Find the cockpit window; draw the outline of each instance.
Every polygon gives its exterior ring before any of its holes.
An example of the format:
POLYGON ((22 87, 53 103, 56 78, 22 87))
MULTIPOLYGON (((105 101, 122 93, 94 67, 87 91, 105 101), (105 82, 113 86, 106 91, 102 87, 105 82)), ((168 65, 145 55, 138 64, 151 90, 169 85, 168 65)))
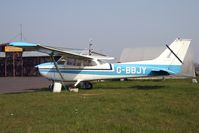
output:
POLYGON ((60 58, 57 62, 58 64, 63 65, 65 64, 66 60, 62 58, 60 58))
POLYGON ((65 61, 59 61, 58 64, 63 65, 64 65, 65 61))

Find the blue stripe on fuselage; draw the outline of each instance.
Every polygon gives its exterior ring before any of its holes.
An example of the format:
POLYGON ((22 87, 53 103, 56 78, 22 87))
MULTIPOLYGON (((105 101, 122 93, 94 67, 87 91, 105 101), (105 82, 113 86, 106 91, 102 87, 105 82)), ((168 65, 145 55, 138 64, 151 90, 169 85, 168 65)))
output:
MULTIPOLYGON (((108 69, 69 69, 61 68, 58 70, 62 73, 69 74, 81 74, 98 75, 116 75, 123 76, 121 75, 128 76, 134 75, 137 76, 145 76, 150 75, 151 71, 155 70, 153 69, 158 69, 162 70, 162 69, 171 71, 176 74, 180 73, 181 69, 180 65, 157 65, 139 64, 121 64, 117 63, 115 64, 111 64, 112 68, 108 69)), ((43 72, 45 73, 47 72, 54 73, 58 71, 54 68, 52 69, 39 69, 41 74, 43 72)))

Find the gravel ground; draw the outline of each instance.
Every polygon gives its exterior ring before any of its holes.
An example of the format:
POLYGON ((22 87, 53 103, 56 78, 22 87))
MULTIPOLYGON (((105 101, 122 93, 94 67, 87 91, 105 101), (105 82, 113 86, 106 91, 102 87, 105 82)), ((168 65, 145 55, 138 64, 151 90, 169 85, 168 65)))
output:
POLYGON ((43 77, 0 77, 0 93, 8 93, 25 92, 36 91, 40 91, 45 88, 49 88, 48 87, 51 82, 47 79, 43 77))

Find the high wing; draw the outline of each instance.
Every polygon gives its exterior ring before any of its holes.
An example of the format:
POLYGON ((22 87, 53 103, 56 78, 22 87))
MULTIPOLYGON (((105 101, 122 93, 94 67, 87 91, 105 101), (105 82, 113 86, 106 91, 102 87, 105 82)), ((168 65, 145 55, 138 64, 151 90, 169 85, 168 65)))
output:
POLYGON ((10 43, 5 44, 11 46, 19 47, 23 48, 23 51, 37 51, 41 52, 46 53, 52 56, 62 56, 70 58, 83 59, 90 59, 90 60, 94 59, 107 60, 111 60, 115 58, 103 55, 94 55, 92 56, 79 53, 68 50, 66 50, 62 49, 49 46, 47 46, 39 44, 23 42, 12 42, 10 43))

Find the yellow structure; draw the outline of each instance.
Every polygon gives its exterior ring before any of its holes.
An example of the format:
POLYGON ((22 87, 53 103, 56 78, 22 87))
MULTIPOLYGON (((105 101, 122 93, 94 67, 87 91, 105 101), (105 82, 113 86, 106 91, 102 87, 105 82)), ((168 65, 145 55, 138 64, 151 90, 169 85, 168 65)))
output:
POLYGON ((23 49, 18 47, 9 46, 5 46, 4 48, 4 52, 23 52, 23 49))

